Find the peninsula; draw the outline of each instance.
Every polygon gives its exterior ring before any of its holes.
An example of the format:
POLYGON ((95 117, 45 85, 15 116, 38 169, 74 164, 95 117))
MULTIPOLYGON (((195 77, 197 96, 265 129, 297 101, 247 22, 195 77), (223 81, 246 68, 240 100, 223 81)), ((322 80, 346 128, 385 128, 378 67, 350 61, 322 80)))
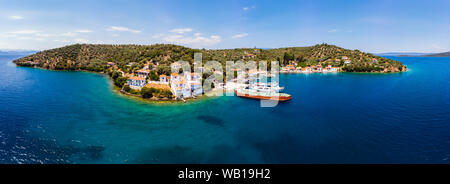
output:
MULTIPOLYGON (((215 73, 207 70, 203 74, 195 73, 172 73, 173 67, 179 67, 176 62, 181 60, 193 65, 194 61, 194 53, 201 53, 204 61, 218 61, 224 66, 227 61, 280 61, 280 73, 303 73, 326 72, 355 72, 378 73, 390 73, 407 71, 406 67, 400 62, 355 50, 350 50, 327 44, 322 44, 309 47, 296 47, 273 49, 246 48, 210 50, 202 49, 194 49, 181 46, 168 44, 144 45, 107 45, 77 44, 60 48, 43 51, 13 61, 17 66, 34 67, 53 70, 88 71, 102 73, 109 75, 118 89, 124 94, 155 100, 171 100, 188 98, 200 96, 205 92, 202 88, 202 81, 215 73)), ((227 84, 217 82, 212 85, 217 88, 226 86, 227 84)), ((252 71, 235 71, 250 76, 252 71)))

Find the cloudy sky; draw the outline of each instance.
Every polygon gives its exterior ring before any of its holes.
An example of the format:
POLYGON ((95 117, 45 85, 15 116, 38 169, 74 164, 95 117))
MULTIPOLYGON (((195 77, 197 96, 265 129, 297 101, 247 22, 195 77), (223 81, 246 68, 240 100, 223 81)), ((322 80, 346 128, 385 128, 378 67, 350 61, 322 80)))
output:
POLYGON ((329 43, 351 49, 358 49, 368 52, 437 52, 450 51, 450 1, 446 0, 342 0, 305 0, 279 1, 247 0, 163 0, 141 0, 21 0, 0 0, 0 49, 25 49, 42 50, 77 43, 114 44, 141 44, 172 43, 197 48, 235 48, 248 47, 269 48, 312 45, 320 43, 329 43))

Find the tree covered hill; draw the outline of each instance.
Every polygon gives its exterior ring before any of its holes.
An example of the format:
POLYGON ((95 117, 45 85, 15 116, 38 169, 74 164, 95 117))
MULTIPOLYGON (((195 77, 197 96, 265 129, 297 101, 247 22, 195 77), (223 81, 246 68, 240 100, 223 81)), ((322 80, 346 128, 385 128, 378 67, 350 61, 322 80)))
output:
POLYGON ((47 69, 62 70, 85 70, 99 72, 104 72, 111 71, 111 67, 106 64, 111 61, 115 64, 114 69, 130 74, 145 66, 156 70, 158 74, 170 74, 170 63, 181 60, 193 63, 194 53, 203 53, 203 62, 210 61, 219 61, 224 65, 226 61, 280 61, 281 65, 293 64, 302 67, 316 65, 320 64, 324 66, 329 65, 341 67, 343 71, 352 72, 397 72, 406 71, 406 67, 400 62, 381 57, 355 50, 348 50, 333 45, 323 44, 307 47, 297 47, 273 49, 259 49, 247 48, 215 50, 197 49, 193 49, 181 46, 168 44, 144 45, 107 45, 78 44, 40 52, 14 61, 18 66, 34 66, 47 69), (352 63, 344 63, 349 60, 352 63))

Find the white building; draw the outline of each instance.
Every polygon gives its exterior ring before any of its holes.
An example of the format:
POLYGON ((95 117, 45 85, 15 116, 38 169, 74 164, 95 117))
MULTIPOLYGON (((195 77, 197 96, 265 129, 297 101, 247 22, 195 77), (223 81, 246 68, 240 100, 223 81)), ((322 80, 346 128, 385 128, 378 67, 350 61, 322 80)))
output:
POLYGON ((325 72, 338 72, 338 68, 337 67, 333 67, 330 65, 328 65, 324 71, 325 72))
POLYGON ((134 62, 132 62, 126 65, 129 67, 131 67, 137 63, 134 62))
POLYGON ((185 73, 184 76, 187 81, 201 81, 201 75, 197 73, 185 73))
POLYGON ((146 69, 141 69, 137 71, 136 72, 136 76, 146 79, 144 78, 147 78, 150 72, 150 70, 146 69))
POLYGON ((143 88, 145 86, 146 82, 145 78, 133 76, 128 79, 127 83, 130 87, 130 88, 134 89, 139 90, 143 88))
POLYGON ((203 90, 202 85, 200 81, 189 81, 188 84, 188 89, 190 89, 191 95, 192 96, 199 96, 203 94, 203 90))
POLYGON ((175 82, 180 80, 180 75, 177 73, 172 73, 170 79, 171 82, 175 82))
POLYGON ((182 66, 180 66, 182 65, 178 63, 175 63, 171 64, 172 71, 173 70, 179 71, 179 68, 180 70, 182 66))
POLYGON ((164 75, 160 75, 160 83, 163 84, 168 84, 169 83, 169 79, 168 76, 164 75))
POLYGON ((185 81, 180 80, 178 81, 172 81, 171 84, 171 88, 174 96, 183 98, 186 97, 187 92, 186 94, 185 89, 186 85, 185 81))
POLYGON ((174 96, 182 98, 187 98, 197 96, 199 96, 203 94, 203 90, 201 82, 201 75, 196 73, 185 73, 184 76, 180 76, 179 74, 175 73, 174 72, 171 76, 171 80, 170 80, 172 92, 173 92, 174 96))

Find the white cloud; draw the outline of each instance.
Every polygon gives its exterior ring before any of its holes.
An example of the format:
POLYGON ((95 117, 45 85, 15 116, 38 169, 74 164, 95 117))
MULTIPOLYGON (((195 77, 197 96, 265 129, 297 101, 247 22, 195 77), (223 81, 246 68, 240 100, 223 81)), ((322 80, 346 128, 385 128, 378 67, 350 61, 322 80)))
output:
POLYGON ((21 36, 16 38, 19 40, 25 40, 40 41, 45 41, 45 39, 43 38, 38 37, 26 36, 21 36))
POLYGON ((328 31, 330 33, 334 33, 339 31, 337 29, 333 29, 328 31))
POLYGON ((197 34, 197 35, 192 36, 178 35, 171 35, 164 38, 163 40, 170 43, 180 44, 184 45, 188 45, 196 47, 212 46, 213 45, 220 43, 222 40, 220 36, 214 35, 207 37, 201 36, 197 34))
POLYGON ((153 35, 152 38, 158 39, 159 37, 162 41, 167 42, 173 44, 177 44, 190 46, 195 47, 203 47, 215 45, 221 42, 222 38, 218 35, 204 36, 201 33, 197 32, 190 34, 186 34, 193 31, 193 29, 191 28, 177 28, 179 29, 173 29, 168 31, 171 33, 165 34, 161 34, 153 35))
POLYGON ((194 29, 190 28, 181 28, 177 29, 174 29, 170 30, 170 32, 175 33, 182 34, 188 32, 190 32, 194 29))
POLYGON ((79 33, 90 33, 94 31, 88 30, 76 30, 72 32, 68 32, 60 34, 52 34, 38 33, 40 32, 35 33, 34 32, 35 36, 40 37, 61 37, 59 36, 66 37, 75 37, 79 35, 79 33))
POLYGON ((34 34, 39 33, 39 31, 33 30, 21 30, 17 31, 9 32, 11 34, 21 34, 19 35, 26 34, 34 34))
POLYGON ((32 37, 28 37, 24 36, 25 37, 20 37, 17 39, 24 40, 29 40, 34 39, 32 37))
POLYGON ((35 36, 40 37, 53 37, 58 35, 52 34, 48 34, 36 33, 35 36))
POLYGON ((110 36, 115 37, 119 37, 121 35, 117 34, 113 34, 110 36))
POLYGON ((61 34, 61 36, 72 37, 74 37, 78 35, 77 33, 69 32, 61 34))
POLYGON ((156 39, 161 38, 166 34, 155 34, 157 35, 153 35, 152 38, 156 39))
POLYGON ((73 41, 67 40, 53 40, 56 42, 66 43, 70 43, 73 41))
POLYGON ((128 32, 136 34, 143 32, 139 30, 136 30, 124 27, 114 26, 109 27, 107 30, 110 31, 117 31, 124 32, 128 32))
POLYGON ((20 20, 24 19, 24 17, 16 15, 12 15, 14 16, 9 16, 10 19, 15 20, 20 20))
POLYGON ((73 42, 78 43, 88 43, 88 40, 80 38, 77 38, 73 40, 75 41, 73 42))
POLYGON ((41 38, 34 38, 34 40, 39 41, 45 41, 47 39, 41 38))
POLYGON ((250 6, 252 7, 245 7, 241 8, 244 10, 242 11, 247 11, 251 9, 255 9, 257 7, 254 6, 250 6))
POLYGON ((94 32, 92 30, 84 29, 80 30, 76 30, 75 32, 80 33, 89 33, 94 32))
POLYGON ((248 36, 248 33, 240 33, 242 34, 237 34, 232 36, 233 39, 242 38, 248 36))
POLYGON ((6 33, 2 33, 1 35, 0 33, 0 37, 6 38, 10 38, 17 37, 17 35, 6 33))
POLYGON ((90 41, 82 38, 76 38, 72 40, 60 40, 56 39, 58 40, 53 40, 53 41, 67 44, 80 43, 82 44, 87 43, 90 41))

